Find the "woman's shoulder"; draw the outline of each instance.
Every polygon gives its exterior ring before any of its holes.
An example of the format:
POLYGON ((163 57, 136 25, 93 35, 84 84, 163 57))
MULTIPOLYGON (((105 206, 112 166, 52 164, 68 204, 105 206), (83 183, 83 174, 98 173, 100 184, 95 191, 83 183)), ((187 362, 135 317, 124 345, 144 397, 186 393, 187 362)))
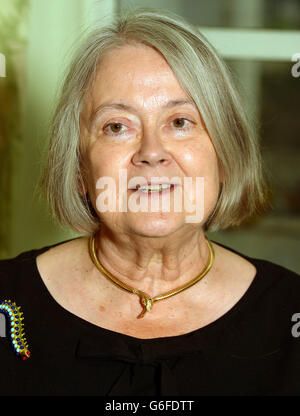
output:
POLYGON ((16 287, 18 280, 33 276, 36 270, 36 259, 37 257, 53 250, 57 247, 67 244, 73 240, 68 240, 41 247, 42 248, 33 249, 25 251, 13 257, 4 259, 0 259, 0 294, 5 293, 7 288, 12 288, 16 287))
POLYGON ((253 310, 258 316, 262 316, 268 311, 272 314, 277 313, 287 317, 291 316, 294 312, 300 311, 300 275, 293 271, 287 268, 269 260, 248 256, 235 249, 230 248, 218 242, 213 244, 217 249, 221 259, 221 264, 226 263, 223 269, 226 272, 221 275, 222 278, 227 277, 229 284, 227 291, 234 293, 237 291, 236 299, 238 299, 237 305, 254 305, 253 310))
POLYGON ((28 271, 26 266, 29 264, 31 259, 35 257, 36 254, 42 252, 42 249, 35 249, 23 252, 14 257, 0 260, 0 289, 4 284, 9 283, 13 284, 13 279, 20 276, 21 272, 25 273, 28 271))
POLYGON ((257 257, 252 257, 218 242, 217 246, 226 251, 229 258, 235 258, 235 262, 242 265, 251 264, 256 270, 255 276, 253 281, 257 289, 263 290, 268 289, 268 293, 274 292, 273 294, 277 293, 279 297, 285 295, 295 299, 297 303, 300 299, 299 292, 300 294, 300 276, 297 272, 292 270, 273 261, 257 257))
POLYGON ((66 276, 74 271, 78 272, 81 269, 85 270, 87 261, 87 256, 89 260, 88 249, 88 237, 80 237, 56 244, 41 252, 36 257, 36 263, 41 276, 50 274, 59 275, 62 273, 66 276))

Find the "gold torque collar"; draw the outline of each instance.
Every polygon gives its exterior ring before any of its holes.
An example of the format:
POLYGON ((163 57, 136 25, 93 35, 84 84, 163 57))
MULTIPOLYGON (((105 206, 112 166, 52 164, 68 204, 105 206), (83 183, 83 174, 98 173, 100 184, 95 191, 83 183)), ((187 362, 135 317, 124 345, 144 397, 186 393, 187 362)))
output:
POLYGON ((99 271, 103 274, 118 287, 123 290, 137 295, 140 297, 140 301, 143 308, 142 312, 137 316, 138 319, 143 318, 146 313, 147 312, 151 311, 153 304, 158 301, 163 300, 170 297, 175 295, 187 289, 192 286, 198 282, 208 273, 211 268, 213 264, 214 258, 214 250, 210 241, 206 237, 206 241, 209 249, 209 259, 207 264, 202 272, 196 277, 186 284, 176 289, 160 295, 156 296, 152 298, 146 293, 130 286, 125 284, 118 279, 107 271, 98 260, 95 250, 95 235, 92 235, 89 240, 89 253, 92 260, 95 265, 99 271))

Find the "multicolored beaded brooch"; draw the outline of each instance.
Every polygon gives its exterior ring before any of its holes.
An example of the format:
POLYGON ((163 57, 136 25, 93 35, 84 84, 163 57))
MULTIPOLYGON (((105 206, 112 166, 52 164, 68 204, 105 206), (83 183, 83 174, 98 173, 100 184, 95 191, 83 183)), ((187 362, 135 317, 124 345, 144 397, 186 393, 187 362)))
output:
POLYGON ((23 313, 21 312, 21 308, 16 305, 16 303, 10 300, 6 300, 0 303, 0 312, 4 313, 7 317, 9 322, 10 332, 11 341, 15 352, 17 356, 19 356, 24 360, 30 358, 30 352, 28 348, 28 344, 25 337, 23 318, 23 313))

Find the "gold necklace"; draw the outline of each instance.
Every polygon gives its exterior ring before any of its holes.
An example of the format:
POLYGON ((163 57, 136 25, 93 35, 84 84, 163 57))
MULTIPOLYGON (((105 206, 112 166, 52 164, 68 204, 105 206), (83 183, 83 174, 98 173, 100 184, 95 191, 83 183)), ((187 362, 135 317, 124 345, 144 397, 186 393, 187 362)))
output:
POLYGON ((200 275, 190 281, 189 283, 167 293, 156 296, 152 298, 146 293, 130 286, 125 284, 111 274, 102 266, 97 257, 95 250, 95 237, 96 236, 92 235, 89 240, 89 253, 92 260, 98 270, 102 273, 111 281, 118 287, 125 291, 138 295, 140 298, 141 304, 143 308, 142 312, 137 316, 138 319, 143 318, 146 312, 152 310, 153 303, 170 297, 175 295, 187 289, 192 286, 198 282, 208 273, 212 266, 214 259, 214 250, 210 241, 206 238, 210 254, 208 262, 206 266, 200 275))

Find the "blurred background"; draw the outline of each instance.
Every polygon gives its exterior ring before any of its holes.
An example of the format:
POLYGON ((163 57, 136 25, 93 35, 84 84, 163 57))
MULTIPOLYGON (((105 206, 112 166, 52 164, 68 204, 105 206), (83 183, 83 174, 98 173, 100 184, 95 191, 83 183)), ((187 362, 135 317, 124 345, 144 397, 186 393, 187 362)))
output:
POLYGON ((300 0, 90 0, 0 0, 0 198, 0 258, 12 257, 23 251, 41 247, 75 237, 74 233, 53 223, 44 202, 39 197, 36 187, 42 164, 42 152, 47 141, 49 119, 53 110, 64 71, 68 64, 72 50, 82 31, 96 24, 105 25, 115 15, 129 8, 148 6, 170 10, 186 18, 203 32, 227 62, 239 88, 250 116, 257 119, 265 165, 272 191, 272 207, 264 217, 256 218, 239 228, 212 233, 209 237, 247 255, 270 260, 300 273, 299 243, 300 237, 300 64, 300 0))

